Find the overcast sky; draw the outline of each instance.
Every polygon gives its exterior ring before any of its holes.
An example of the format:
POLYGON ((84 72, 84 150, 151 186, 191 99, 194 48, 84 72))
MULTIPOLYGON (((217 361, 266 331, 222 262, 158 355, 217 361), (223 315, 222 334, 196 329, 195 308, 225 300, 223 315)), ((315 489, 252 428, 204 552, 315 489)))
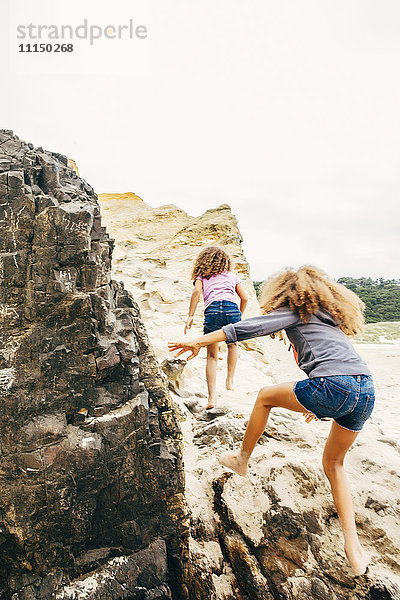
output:
POLYGON ((116 0, 107 3, 96 0, 1 0, 1 37, 3 64, 0 126, 13 130, 22 139, 75 158, 82 176, 99 192, 136 192, 151 206, 173 203, 195 216, 221 203, 229 203, 238 220, 254 279, 260 279, 284 266, 312 263, 324 268, 331 276, 400 277, 400 76, 400 2, 394 0, 116 0), (41 41, 17 39, 16 26, 33 24, 78 26, 86 19, 89 25, 116 26, 128 23, 147 26, 148 39, 101 39, 91 46, 88 40, 74 40, 74 53, 18 53, 18 44, 41 41), (6 81, 4 65, 10 70, 6 81))

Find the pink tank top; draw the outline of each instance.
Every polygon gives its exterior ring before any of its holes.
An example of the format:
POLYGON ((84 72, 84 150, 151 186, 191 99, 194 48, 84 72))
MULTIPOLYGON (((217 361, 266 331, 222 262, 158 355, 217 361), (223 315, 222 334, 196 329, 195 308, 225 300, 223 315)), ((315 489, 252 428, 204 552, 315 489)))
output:
POLYGON ((236 274, 230 271, 228 272, 224 272, 213 276, 208 279, 202 277, 198 277, 195 279, 200 279, 202 282, 204 301, 204 310, 214 301, 229 301, 237 304, 235 292, 236 287, 239 282, 239 280, 236 274))

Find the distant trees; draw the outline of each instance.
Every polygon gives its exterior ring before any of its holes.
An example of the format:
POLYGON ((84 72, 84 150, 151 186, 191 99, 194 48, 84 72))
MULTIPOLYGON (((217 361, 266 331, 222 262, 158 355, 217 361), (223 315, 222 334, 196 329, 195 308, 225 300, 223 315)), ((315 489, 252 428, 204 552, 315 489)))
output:
POLYGON ((257 297, 259 297, 260 289, 263 282, 261 281, 253 281, 253 285, 255 289, 257 297))
MULTIPOLYGON (((383 321, 400 321, 400 279, 389 279, 379 278, 375 280, 371 278, 359 278, 343 277, 338 279, 338 282, 344 285, 356 293, 362 299, 366 306, 365 313, 365 318, 367 323, 373 323, 383 321)), ((262 282, 256 280, 253 284, 258 297, 262 282)))
POLYGON ((349 277, 338 278, 338 282, 344 285, 356 293, 364 302, 366 306, 365 313, 365 318, 367 323, 373 323, 381 321, 396 321, 400 320, 400 280, 379 278, 375 280, 368 278, 360 278, 356 279, 349 277))

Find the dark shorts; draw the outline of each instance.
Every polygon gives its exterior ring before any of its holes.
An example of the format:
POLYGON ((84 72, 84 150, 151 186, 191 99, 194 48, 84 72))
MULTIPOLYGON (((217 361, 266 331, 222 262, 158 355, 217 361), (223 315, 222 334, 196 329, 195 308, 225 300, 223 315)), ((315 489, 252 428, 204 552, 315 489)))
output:
POLYGON ((363 375, 351 376, 343 375, 311 378, 300 381, 295 384, 293 390, 299 403, 319 419, 327 417, 332 418, 341 426, 354 432, 361 431, 365 422, 370 416, 374 408, 375 394, 373 381, 371 376, 363 375))
POLYGON ((206 309, 204 313, 204 334, 210 333, 222 328, 225 325, 238 322, 241 320, 241 313, 237 305, 233 302, 222 300, 224 301, 216 301, 211 303, 206 309))

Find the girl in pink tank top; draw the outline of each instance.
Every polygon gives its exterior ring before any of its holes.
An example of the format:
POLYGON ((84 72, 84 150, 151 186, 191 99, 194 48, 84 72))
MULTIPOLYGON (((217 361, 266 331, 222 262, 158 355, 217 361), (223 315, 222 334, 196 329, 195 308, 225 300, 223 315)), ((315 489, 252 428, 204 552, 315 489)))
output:
MULTIPOLYGON (((212 246, 204 249, 198 256, 193 267, 192 276, 194 287, 190 302, 189 313, 184 329, 185 335, 192 326, 194 314, 202 292, 204 299, 204 333, 211 333, 230 323, 235 323, 241 320, 242 314, 247 304, 247 295, 236 274, 231 271, 231 260, 229 256, 222 248, 212 246), (237 295, 240 300, 240 308, 237 303, 237 295)), ((216 375, 218 356, 218 343, 207 346, 206 376, 208 391, 208 401, 206 409, 213 409, 216 404, 216 375)), ((229 344, 227 351, 227 367, 226 388, 232 391, 238 353, 237 344, 229 344)))

